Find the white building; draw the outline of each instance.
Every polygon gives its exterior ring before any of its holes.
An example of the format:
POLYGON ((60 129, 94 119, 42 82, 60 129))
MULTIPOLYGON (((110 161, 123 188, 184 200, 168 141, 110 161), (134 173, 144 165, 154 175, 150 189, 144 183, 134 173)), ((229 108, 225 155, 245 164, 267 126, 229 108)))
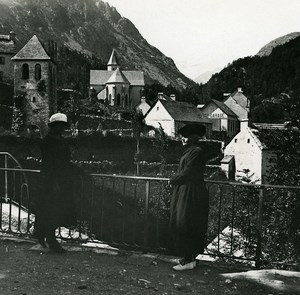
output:
POLYGON ((141 101, 135 108, 138 112, 139 110, 143 115, 144 117, 150 109, 151 107, 147 102, 145 97, 143 97, 142 96, 141 101))
POLYGON ((186 124, 191 123, 196 123, 201 124, 206 126, 207 130, 207 137, 210 137, 212 122, 208 119, 203 117, 201 111, 197 109, 197 107, 189 103, 185 102, 170 101, 162 100, 158 99, 146 115, 145 119, 145 123, 150 126, 157 128, 161 126, 166 134, 171 137, 177 137, 177 131, 186 124))
MULTIPOLYGON (((252 182, 260 184, 261 183, 267 183, 267 178, 269 170, 272 165, 270 159, 274 157, 274 152, 267 147, 259 138, 259 130, 248 127, 248 121, 242 121, 241 124, 241 130, 231 141, 225 148, 224 153, 224 159, 228 159, 232 156, 235 162, 235 178, 237 180, 246 180, 247 178, 252 182)), ((222 166, 223 170, 228 173, 230 168, 225 166, 231 164, 227 161, 223 161, 222 166)))
POLYGON ((210 100, 206 105, 201 108, 202 112, 209 118, 213 120, 213 126, 211 130, 220 132, 221 131, 226 131, 229 137, 233 137, 240 129, 240 125, 243 120, 248 120, 248 116, 250 107, 250 103, 248 98, 244 95, 242 89, 238 88, 235 92, 231 93, 225 93, 223 101, 219 101, 214 99, 210 100))
POLYGON ((240 126, 239 122, 238 117, 229 107, 222 102, 213 99, 207 103, 201 110, 206 117, 212 120, 212 131, 216 131, 220 132, 222 131, 226 131, 229 136, 231 137, 235 135, 239 130, 240 126))

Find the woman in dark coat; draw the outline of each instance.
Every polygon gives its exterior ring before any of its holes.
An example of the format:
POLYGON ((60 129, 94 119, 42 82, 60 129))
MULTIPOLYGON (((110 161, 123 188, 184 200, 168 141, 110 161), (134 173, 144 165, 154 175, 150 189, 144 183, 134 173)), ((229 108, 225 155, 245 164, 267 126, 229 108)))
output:
POLYGON ((199 145, 199 140, 205 136, 206 129, 203 125, 190 125, 183 126, 179 131, 182 136, 182 141, 186 148, 180 160, 178 173, 169 181, 173 187, 173 193, 171 203, 171 226, 175 244, 177 255, 184 257, 179 264, 173 267, 174 270, 180 270, 193 269, 196 265, 196 256, 204 251, 208 217, 209 205, 209 199, 208 192, 205 185, 203 173, 204 175, 205 164, 207 160, 203 150, 199 145))
POLYGON ((76 224, 76 213, 74 185, 75 177, 81 173, 80 169, 71 163, 70 150, 62 136, 62 134, 67 125, 67 119, 66 115, 60 113, 56 113, 49 119, 49 131, 47 135, 42 141, 41 145, 42 161, 41 173, 42 181, 42 187, 37 206, 36 221, 35 230, 40 244, 46 248, 45 239, 50 249, 56 252, 65 252, 58 242, 55 237, 55 229, 61 226, 68 226, 76 224))

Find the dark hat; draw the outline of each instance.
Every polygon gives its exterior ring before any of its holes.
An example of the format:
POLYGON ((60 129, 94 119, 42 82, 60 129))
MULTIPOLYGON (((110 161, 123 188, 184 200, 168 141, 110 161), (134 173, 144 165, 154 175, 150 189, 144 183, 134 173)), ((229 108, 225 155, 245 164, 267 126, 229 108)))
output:
POLYGON ((196 124, 187 124, 178 130, 178 133, 185 137, 191 137, 189 136, 195 135, 204 136, 206 132, 206 128, 204 125, 196 124))

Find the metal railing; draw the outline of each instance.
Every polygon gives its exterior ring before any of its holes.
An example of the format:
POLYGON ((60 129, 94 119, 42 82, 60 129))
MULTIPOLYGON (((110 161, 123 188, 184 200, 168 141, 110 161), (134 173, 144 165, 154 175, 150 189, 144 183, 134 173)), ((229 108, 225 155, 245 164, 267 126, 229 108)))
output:
MULTIPOLYGON (((59 238, 78 240, 85 242, 103 242, 115 247, 169 253, 172 246, 172 239, 169 227, 169 213, 171 194, 171 188, 168 183, 169 178, 144 177, 98 174, 92 174, 75 182, 73 188, 78 206, 78 223, 76 227, 68 229, 61 228, 58 233, 59 238)), ((231 182, 212 181, 206 180, 210 199, 210 208, 206 254, 231 259, 255 261, 257 268, 267 260, 283 261, 288 264, 294 264, 294 260, 289 256, 288 252, 274 255, 278 248, 290 246, 289 241, 279 239, 274 242, 282 245, 272 245, 271 236, 281 225, 276 223, 279 213, 276 208, 282 206, 284 211, 285 200, 299 200, 300 187, 293 187, 266 185, 256 185, 231 182)), ((20 165, 13 161, 8 154, 0 153, 5 158, 0 164, 0 196, 2 201, 0 205, 0 232, 29 236, 33 234, 34 223, 35 201, 39 196, 41 183, 39 170, 19 169, 20 165)))

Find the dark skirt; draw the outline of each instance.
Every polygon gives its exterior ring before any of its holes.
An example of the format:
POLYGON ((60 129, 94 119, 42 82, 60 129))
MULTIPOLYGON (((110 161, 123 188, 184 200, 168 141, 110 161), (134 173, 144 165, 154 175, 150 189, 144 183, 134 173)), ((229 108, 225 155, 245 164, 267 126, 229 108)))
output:
POLYGON ((187 256, 203 253, 205 245, 205 241, 207 229, 209 206, 209 199, 208 192, 204 183, 195 184, 191 182, 186 184, 178 185, 174 187, 171 205, 171 218, 170 222, 175 244, 177 255, 187 256))
POLYGON ((35 226, 36 230, 46 231, 49 229, 53 229, 62 226, 66 227, 76 225, 77 218, 76 193, 75 189, 78 182, 78 177, 63 177, 54 179, 50 179, 44 176, 42 180, 41 185, 40 196, 37 203, 36 214, 36 222, 35 226))

